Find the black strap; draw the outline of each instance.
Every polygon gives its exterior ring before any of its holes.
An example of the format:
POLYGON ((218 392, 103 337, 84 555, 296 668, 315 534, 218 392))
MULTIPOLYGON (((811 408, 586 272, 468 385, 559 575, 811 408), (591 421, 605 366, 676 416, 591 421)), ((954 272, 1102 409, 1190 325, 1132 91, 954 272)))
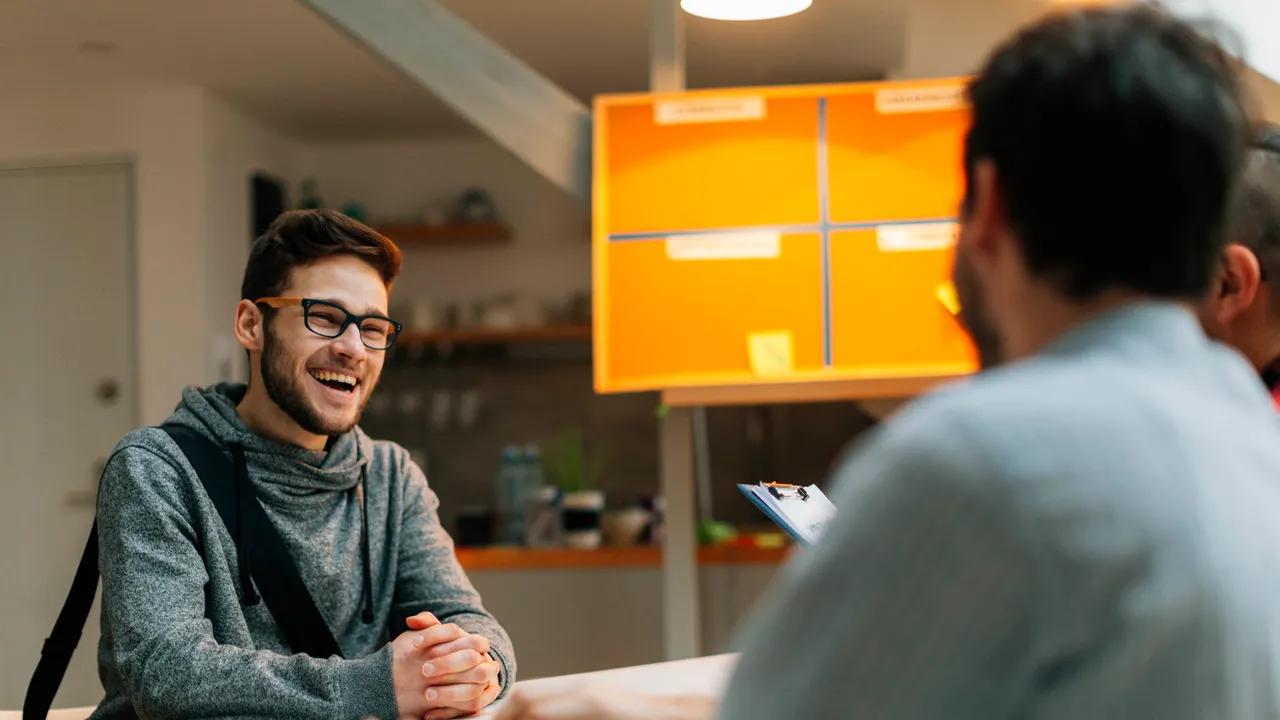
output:
POLYGON ((44 642, 39 660, 28 687, 23 706, 23 720, 40 720, 46 717, 80 638, 96 592, 98 579, 98 541, 96 519, 89 535, 70 590, 49 637, 44 642))
MULTIPOLYGON (((238 555, 247 559, 250 573, 262 598, 293 651, 320 658, 343 655, 300 575, 284 542, 260 503, 249 481, 241 449, 232 447, 234 462, 228 458, 221 449, 205 436, 184 426, 162 425, 187 456, 237 545, 238 555)), ((242 589, 247 602, 255 598, 251 587, 242 589)))
MULTIPOLYGON (((237 469, 220 448, 204 436, 188 428, 175 425, 161 425, 188 458, 236 544, 241 564, 247 556, 252 577, 292 650, 320 658, 343 655, 311 596, 283 542, 258 500, 243 464, 237 469), (243 529, 237 521, 237 503, 244 522, 243 529)), ((41 720, 46 718, 78 642, 92 605, 98 582, 98 525, 95 518, 68 594, 50 635, 43 644, 41 655, 28 687, 23 706, 23 720, 41 720)), ((256 601, 251 582, 243 589, 249 605, 256 601)), ((242 452, 236 459, 243 463, 242 452)))

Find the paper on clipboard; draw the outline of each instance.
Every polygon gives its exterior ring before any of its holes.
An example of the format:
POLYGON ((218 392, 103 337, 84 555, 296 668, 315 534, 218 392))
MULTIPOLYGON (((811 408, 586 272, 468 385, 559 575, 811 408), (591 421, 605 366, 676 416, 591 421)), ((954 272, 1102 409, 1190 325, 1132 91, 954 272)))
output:
POLYGON ((836 516, 837 509, 817 486, 812 485, 794 490, 777 491, 776 487, 763 484, 739 484, 738 488, 748 499, 759 508, 776 524, 802 545, 811 546, 818 542, 830 521, 836 516))

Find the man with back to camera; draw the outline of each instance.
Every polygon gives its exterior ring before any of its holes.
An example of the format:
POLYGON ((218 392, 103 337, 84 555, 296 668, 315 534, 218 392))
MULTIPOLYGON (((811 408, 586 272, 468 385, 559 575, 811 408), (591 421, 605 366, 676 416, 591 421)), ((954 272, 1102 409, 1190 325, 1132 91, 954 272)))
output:
POLYGON ((118 444, 103 477, 98 507, 103 603, 99 664, 106 695, 93 717, 353 717, 452 718, 487 706, 514 680, 515 662, 508 635, 487 611, 456 560, 451 539, 438 521, 438 500, 403 447, 371 439, 356 426, 400 326, 387 317, 388 295, 400 267, 401 253, 387 238, 336 212, 321 210, 286 212, 252 246, 235 315, 235 335, 250 357, 250 384, 186 389, 169 423, 191 428, 244 461, 244 470, 342 653, 324 659, 293 652, 247 569, 254 547, 238 547, 185 455, 163 429, 135 429, 118 444))
POLYGON ((1280 275, 1280 128, 1265 126, 1257 133, 1258 138, 1248 151, 1239 194, 1233 207, 1227 233, 1227 241, 1211 288, 1200 308, 1201 323, 1211 336, 1239 350, 1263 377, 1276 403, 1280 403, 1280 294, 1273 293, 1273 284, 1280 275))
MULTIPOLYGON (((1002 364, 921 399, 875 429, 842 464, 833 494, 840 513, 819 545, 797 556, 754 612, 740 640, 743 652, 718 712, 722 718, 1079 718, 1255 719, 1280 717, 1280 479, 1280 426, 1253 369, 1235 353, 1205 338, 1194 309, 1208 289, 1221 251, 1224 217, 1243 163, 1246 125, 1232 60, 1217 46, 1156 8, 1076 10, 1033 24, 996 49, 968 90, 973 112, 965 147, 966 193, 953 273, 965 321, 986 360, 1002 364)), ((715 711, 707 700, 658 698, 589 689, 576 694, 516 691, 499 719, 698 718, 715 711)))

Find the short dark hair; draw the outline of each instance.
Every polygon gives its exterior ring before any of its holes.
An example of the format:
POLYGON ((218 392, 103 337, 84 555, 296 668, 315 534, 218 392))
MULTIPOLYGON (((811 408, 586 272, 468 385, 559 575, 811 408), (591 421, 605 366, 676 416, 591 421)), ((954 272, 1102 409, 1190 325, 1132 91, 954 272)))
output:
POLYGON ((401 252, 391 240, 362 223, 332 209, 287 211, 279 216, 253 244, 242 281, 241 298, 249 300, 278 295, 287 287, 292 270, 324 258, 340 255, 350 255, 360 258, 378 272, 389 290, 399 272, 402 259, 401 252))
POLYGON ((1268 279, 1273 282, 1280 282, 1280 127, 1265 124, 1257 131, 1255 141, 1248 151, 1238 193, 1228 225, 1227 241, 1244 245, 1254 252, 1268 279))
POLYGON ((1086 8, 1051 17, 1020 32, 995 51, 969 89, 973 120, 965 145, 965 172, 971 185, 976 162, 986 158, 995 164, 1011 225, 1016 232, 1030 272, 1049 281, 1066 296, 1082 301, 1110 289, 1125 289, 1163 298, 1198 298, 1207 289, 1222 243, 1226 215, 1242 163, 1247 128, 1234 61, 1217 43, 1160 9, 1139 6, 1121 9, 1086 8))

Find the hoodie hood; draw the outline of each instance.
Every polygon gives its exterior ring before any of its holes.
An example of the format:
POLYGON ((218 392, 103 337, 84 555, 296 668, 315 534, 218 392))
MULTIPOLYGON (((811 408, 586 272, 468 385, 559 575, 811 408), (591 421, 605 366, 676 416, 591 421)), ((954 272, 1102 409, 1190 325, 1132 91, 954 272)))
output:
POLYGON ((221 383, 206 388, 188 387, 183 390, 181 402, 166 422, 187 426, 205 435, 221 446, 237 443, 243 447, 256 485, 268 484, 290 496, 304 496, 319 493, 352 490, 360 481, 362 469, 373 455, 372 440, 358 427, 332 438, 326 450, 317 451, 277 442, 256 434, 245 425, 237 413, 236 407, 247 391, 245 384, 221 383))

